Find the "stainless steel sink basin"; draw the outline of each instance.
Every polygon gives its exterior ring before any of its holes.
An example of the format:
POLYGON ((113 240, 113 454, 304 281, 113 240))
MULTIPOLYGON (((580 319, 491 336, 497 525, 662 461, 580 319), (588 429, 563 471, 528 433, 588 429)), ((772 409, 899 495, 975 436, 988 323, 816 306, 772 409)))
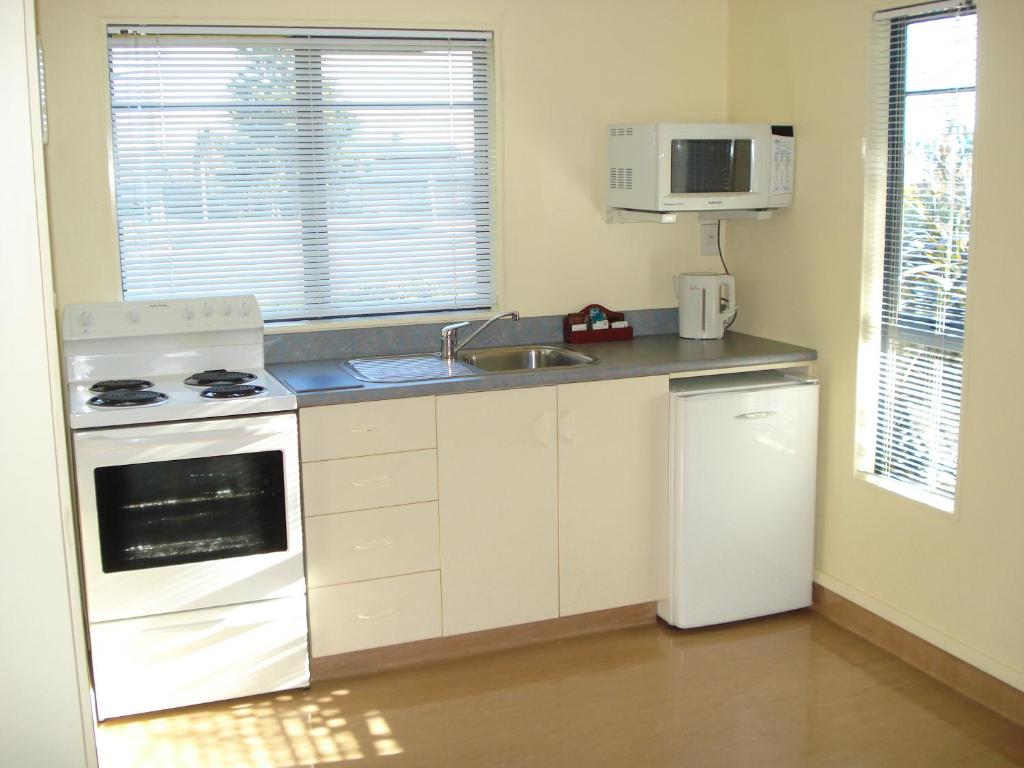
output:
POLYGON ((480 369, 485 372, 507 372, 569 367, 594 364, 598 361, 590 356, 572 350, 549 346, 518 346, 480 349, 459 353, 458 360, 480 369))
POLYGON ((478 349, 459 353, 456 360, 448 362, 435 355, 406 355, 356 359, 347 361, 344 366, 359 380, 377 383, 393 383, 434 380, 501 373, 551 369, 595 364, 597 359, 575 351, 551 346, 515 346, 478 349))

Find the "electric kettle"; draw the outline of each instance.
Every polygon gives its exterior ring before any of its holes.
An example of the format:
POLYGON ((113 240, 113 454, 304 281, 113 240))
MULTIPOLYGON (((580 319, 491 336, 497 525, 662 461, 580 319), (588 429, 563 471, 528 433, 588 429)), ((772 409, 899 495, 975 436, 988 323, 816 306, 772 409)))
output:
POLYGON ((738 310, 735 299, 735 281, 732 275, 708 273, 682 273, 674 276, 674 290, 679 302, 679 336, 688 339, 718 339, 723 337, 726 328, 735 317, 738 310))

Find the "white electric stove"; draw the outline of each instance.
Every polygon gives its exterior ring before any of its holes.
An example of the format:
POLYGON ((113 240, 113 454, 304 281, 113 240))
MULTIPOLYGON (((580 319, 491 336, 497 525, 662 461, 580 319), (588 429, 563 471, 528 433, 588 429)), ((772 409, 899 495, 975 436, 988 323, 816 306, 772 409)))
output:
POLYGON ((263 368, 263 322, 254 296, 77 305, 65 309, 62 330, 69 416, 74 450, 80 541, 97 712, 100 719, 309 685, 308 649, 295 396, 263 368))

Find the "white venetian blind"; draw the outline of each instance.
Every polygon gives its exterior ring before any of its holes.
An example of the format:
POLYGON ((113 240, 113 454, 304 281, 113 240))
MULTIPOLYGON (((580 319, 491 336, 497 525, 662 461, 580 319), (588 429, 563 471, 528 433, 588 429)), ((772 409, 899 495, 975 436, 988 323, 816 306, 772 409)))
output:
POLYGON ((254 293, 269 320, 333 318, 493 307, 492 254, 491 46, 490 33, 341 30, 241 30, 229 28, 109 27, 108 42, 116 204, 124 299, 140 299, 254 293))
POLYGON ((861 469, 924 494, 937 506, 950 509, 956 486, 970 233, 976 66, 976 13, 972 2, 938 2, 876 14, 874 38, 874 135, 869 137, 868 194, 869 232, 875 234, 868 256, 874 259, 871 311, 867 320, 866 336, 876 377, 869 393, 871 425, 861 452, 861 469))

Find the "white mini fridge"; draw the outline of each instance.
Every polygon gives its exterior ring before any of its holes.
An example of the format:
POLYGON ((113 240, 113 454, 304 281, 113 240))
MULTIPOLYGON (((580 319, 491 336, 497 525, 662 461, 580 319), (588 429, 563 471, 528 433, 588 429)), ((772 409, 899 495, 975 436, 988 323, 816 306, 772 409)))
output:
POLYGON ((811 605, 817 444, 818 382, 773 371, 674 380, 671 390, 672 473, 669 564, 670 584, 669 598, 659 602, 658 613, 667 623, 680 628, 693 628, 778 613, 811 605))

